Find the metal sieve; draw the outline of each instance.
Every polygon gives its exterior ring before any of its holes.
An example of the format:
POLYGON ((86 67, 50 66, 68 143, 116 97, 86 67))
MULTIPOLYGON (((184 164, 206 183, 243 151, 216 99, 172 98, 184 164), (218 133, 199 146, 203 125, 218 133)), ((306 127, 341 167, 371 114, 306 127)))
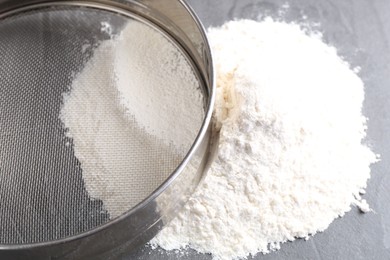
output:
MULTIPOLYGON (((210 50, 203 27, 193 12, 185 2, 180 0, 126 0, 56 1, 34 0, 0 0, 0 197, 0 259, 112 259, 148 241, 167 223, 175 216, 199 183, 209 158, 210 123, 214 99, 214 77, 210 50), (59 117, 64 94, 68 92, 74 78, 92 58, 99 43, 121 32, 125 24, 131 20, 151 28, 162 35, 179 50, 191 66, 204 96, 204 118, 195 131, 194 140, 188 144, 188 152, 179 158, 162 149, 158 149, 128 155, 130 160, 134 161, 134 167, 122 171, 136 171, 142 176, 148 176, 144 181, 153 183, 153 191, 145 190, 142 185, 134 185, 131 179, 117 181, 116 185, 122 189, 123 197, 130 196, 137 190, 136 203, 117 216, 111 216, 103 199, 92 198, 88 191, 83 175, 83 166, 75 155, 74 147, 59 117)), ((110 142, 119 134, 114 131, 103 142, 110 142)), ((145 151, 145 147, 140 144, 134 150, 145 151)))

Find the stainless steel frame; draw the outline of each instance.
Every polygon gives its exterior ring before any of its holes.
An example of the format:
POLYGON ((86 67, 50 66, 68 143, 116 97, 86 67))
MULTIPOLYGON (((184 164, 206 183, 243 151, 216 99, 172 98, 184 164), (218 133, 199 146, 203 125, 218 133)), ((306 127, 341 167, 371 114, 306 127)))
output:
POLYGON ((199 20, 189 6, 182 0, 99 0, 81 1, 63 0, 59 1, 37 0, 0 0, 0 19, 23 11, 55 5, 65 5, 86 6, 114 11, 125 15, 129 14, 137 16, 148 21, 168 34, 182 47, 192 60, 202 82, 205 87, 205 95, 207 99, 206 115, 201 129, 194 144, 183 162, 159 188, 149 197, 125 214, 99 227, 75 236, 55 241, 33 244, 0 245, 0 259, 112 259, 127 251, 131 250, 149 240, 167 223, 174 217, 192 193, 202 176, 208 161, 211 135, 211 119, 214 102, 214 95, 215 83, 211 52, 204 30, 199 20), (188 164, 196 167, 198 171, 189 170, 188 164), (164 207, 158 206, 164 201, 164 207))

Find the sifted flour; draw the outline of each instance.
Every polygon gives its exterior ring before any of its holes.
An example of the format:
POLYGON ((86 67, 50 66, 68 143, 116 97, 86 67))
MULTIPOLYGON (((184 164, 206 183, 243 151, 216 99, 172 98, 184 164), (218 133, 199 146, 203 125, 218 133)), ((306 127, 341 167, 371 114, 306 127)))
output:
MULTIPOLYGON (((180 51, 162 35, 146 25, 134 21, 126 24, 119 35, 100 43, 83 69, 75 77, 69 92, 64 95, 64 103, 62 107, 60 117, 66 128, 68 137, 72 138, 74 152, 80 162, 86 189, 93 199, 100 199, 112 218, 117 217, 143 200, 167 179, 182 160, 193 143, 203 121, 204 115, 203 97, 199 83, 194 74, 192 68, 180 51)), ((107 24, 102 24, 102 29, 107 30, 107 24)))
POLYGON ((156 136, 174 149, 181 156, 185 155, 193 143, 202 123, 204 116, 204 108, 203 97, 199 83, 190 65, 182 53, 171 43, 159 33, 140 23, 131 22, 127 24, 116 41, 116 51, 114 67, 116 76, 116 85, 119 91, 121 103, 131 115, 135 117, 138 124, 150 134, 156 136), (133 37, 139 34, 143 37, 133 37))
POLYGON ((362 105, 364 97, 364 85, 347 63, 337 56, 336 49, 323 43, 319 33, 308 35, 296 25, 266 19, 262 22, 245 20, 229 22, 221 27, 209 29, 209 36, 216 63, 217 73, 217 105, 215 114, 220 130, 220 139, 218 156, 201 185, 181 212, 151 243, 153 247, 159 246, 168 250, 190 247, 202 253, 211 253, 215 259, 230 259, 245 258, 259 252, 266 253, 280 248, 280 243, 293 240, 298 237, 305 238, 325 230, 332 221, 351 209, 351 205, 359 205, 363 211, 369 211, 368 204, 360 197, 370 176, 370 164, 377 161, 377 156, 361 142, 366 137, 366 119, 362 114, 362 105))

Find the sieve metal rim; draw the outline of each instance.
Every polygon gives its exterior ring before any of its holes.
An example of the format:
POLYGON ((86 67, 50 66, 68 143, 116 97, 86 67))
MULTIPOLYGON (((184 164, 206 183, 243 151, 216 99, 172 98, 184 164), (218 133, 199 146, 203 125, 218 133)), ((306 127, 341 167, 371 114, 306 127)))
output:
MULTIPOLYGON (((167 28, 162 28, 175 40, 182 46, 186 53, 190 56, 190 60, 194 62, 208 93, 208 102, 204 121, 198 134, 192 146, 184 159, 173 173, 168 177, 166 181, 149 196, 135 207, 121 216, 91 230, 72 236, 53 241, 28 244, 0 245, 0 251, 5 250, 27 250, 40 249, 53 246, 62 246, 70 242, 74 242, 93 235, 127 219, 153 201, 169 187, 183 171, 193 156, 204 142, 209 143, 210 124, 215 100, 215 78, 210 47, 207 40, 205 30, 199 19, 190 7, 182 0, 171 0, 159 1, 166 3, 175 3, 180 4, 194 22, 198 29, 203 46, 202 53, 196 55, 194 46, 188 45, 188 38, 184 39, 179 37, 167 28)), ((143 0, 136 1, 132 0, 122 1, 97 0, 85 1, 68 1, 64 0, 56 1, 51 0, 11 1, 7 1, 0 2, 0 19, 18 13, 44 7, 57 6, 78 6, 93 7, 119 13, 128 16, 132 16, 135 14, 150 22, 161 29, 164 25, 157 21, 151 21, 149 16, 141 10, 145 9, 145 4, 143 0), (131 7, 130 4, 134 4, 137 8, 131 7)), ((151 8, 146 6, 146 9, 151 8)))

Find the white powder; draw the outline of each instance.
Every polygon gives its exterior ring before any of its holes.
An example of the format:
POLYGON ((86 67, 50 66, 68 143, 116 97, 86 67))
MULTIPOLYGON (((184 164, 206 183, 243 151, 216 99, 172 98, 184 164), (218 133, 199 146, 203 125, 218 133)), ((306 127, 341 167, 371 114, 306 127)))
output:
MULTIPOLYGON (((138 22, 130 22, 123 29, 120 35, 110 40, 104 41, 95 49, 92 57, 74 80, 69 93, 65 95, 60 117, 73 141, 75 154, 80 162, 87 191, 92 198, 101 199, 112 218, 120 215, 134 206, 156 189, 178 165, 193 143, 204 118, 203 101, 199 84, 189 64, 176 47, 156 31, 138 22)), ((108 28, 105 23, 102 28, 108 28)))
POLYGON ((360 205, 363 211, 369 210, 368 205, 360 196, 370 175, 370 164, 377 160, 377 156, 361 143, 366 134, 366 119, 362 114, 364 91, 363 83, 346 62, 337 56, 336 49, 323 43, 320 35, 307 35, 296 25, 266 19, 262 22, 244 20, 230 22, 219 28, 209 29, 209 35, 217 67, 217 105, 215 113, 220 128, 220 140, 218 156, 201 185, 181 212, 151 243, 168 250, 190 247, 202 253, 211 253, 215 259, 230 259, 243 258, 260 252, 264 253, 280 248, 280 243, 293 240, 299 237, 306 238, 326 229, 333 220, 345 214, 353 204, 360 205))
POLYGON ((180 155, 186 154, 193 143, 202 123, 204 116, 204 110, 203 96, 198 82, 190 65, 181 52, 160 34, 149 28, 139 23, 129 23, 123 30, 117 42, 117 52, 115 64, 115 70, 117 78, 117 86, 121 95, 121 102, 135 118, 137 122, 149 133, 157 136, 168 145, 172 145, 180 155))

